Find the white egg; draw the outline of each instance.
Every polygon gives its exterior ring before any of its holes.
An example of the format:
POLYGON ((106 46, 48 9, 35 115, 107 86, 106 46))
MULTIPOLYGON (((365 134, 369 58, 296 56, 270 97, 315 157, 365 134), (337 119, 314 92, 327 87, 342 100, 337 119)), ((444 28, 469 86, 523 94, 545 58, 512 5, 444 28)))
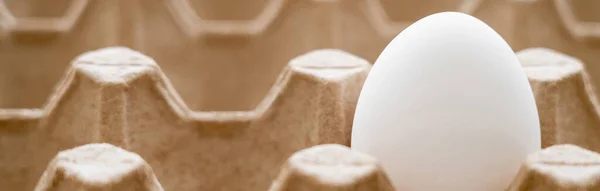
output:
POLYGON ((402 191, 504 191, 513 179, 526 156, 541 149, 540 124, 534 97, 526 75, 517 58, 507 43, 491 28, 480 20, 466 14, 451 12, 444 12, 428 16, 409 26, 390 42, 380 55, 365 82, 357 104, 353 127, 351 147, 378 158, 397 190, 402 191))

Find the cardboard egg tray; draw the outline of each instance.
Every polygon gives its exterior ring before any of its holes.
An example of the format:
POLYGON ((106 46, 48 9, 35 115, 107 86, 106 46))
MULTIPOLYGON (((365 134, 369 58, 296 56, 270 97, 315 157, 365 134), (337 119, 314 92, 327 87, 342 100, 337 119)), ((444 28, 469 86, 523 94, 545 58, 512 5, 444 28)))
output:
POLYGON ((395 190, 375 158, 348 148, 354 108, 362 85, 377 55, 398 32, 421 17, 440 11, 461 11, 478 17, 498 31, 515 50, 531 82, 539 110, 544 150, 533 154, 526 160, 508 190, 600 190, 600 106, 594 84, 600 84, 599 1, 535 0, 472 0, 452 1, 360 0, 247 0, 243 1, 225 0, 211 1, 189 0, 0 0, 0 190, 251 190, 289 191, 297 190, 395 190))

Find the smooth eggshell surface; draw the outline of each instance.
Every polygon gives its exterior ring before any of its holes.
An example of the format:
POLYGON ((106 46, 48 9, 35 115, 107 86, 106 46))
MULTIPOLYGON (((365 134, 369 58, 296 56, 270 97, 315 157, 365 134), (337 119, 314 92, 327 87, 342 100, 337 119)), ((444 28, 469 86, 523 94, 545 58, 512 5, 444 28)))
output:
POLYGON ((353 126, 351 148, 375 156, 381 163, 397 190, 416 191, 450 190, 455 191, 503 191, 508 187, 527 155, 541 149, 540 124, 534 97, 525 73, 511 48, 494 30, 480 20, 462 13, 444 12, 425 17, 404 30, 385 48, 375 63, 364 85, 358 101, 353 126))

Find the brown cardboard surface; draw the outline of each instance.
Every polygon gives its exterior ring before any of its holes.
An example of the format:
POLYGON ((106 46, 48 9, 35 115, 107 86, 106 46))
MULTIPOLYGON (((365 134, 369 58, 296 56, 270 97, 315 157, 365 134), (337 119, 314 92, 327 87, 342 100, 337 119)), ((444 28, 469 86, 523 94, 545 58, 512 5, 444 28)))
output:
POLYGON ((394 190, 385 173, 381 168, 375 158, 350 149, 344 146, 335 144, 323 144, 299 151, 292 155, 283 166, 278 178, 275 179, 269 190, 270 191, 326 191, 330 190, 343 191, 392 191, 394 190))
POLYGON ((596 94, 595 87, 588 75, 588 73, 581 61, 577 59, 550 49, 542 48, 533 48, 521 51, 517 53, 518 57, 527 73, 535 95, 540 118, 542 137, 542 146, 546 147, 557 144, 574 144, 600 153, 600 114, 598 100, 596 94))
POLYGON ((530 155, 526 162, 522 166, 519 173, 514 181, 511 185, 508 191, 565 191, 588 190, 593 191, 600 190, 600 184, 599 180, 600 172, 600 154, 584 149, 574 145, 565 144, 563 145, 557 145, 549 147, 537 153, 530 155))
POLYGON ((60 151, 95 142, 106 142, 139 154, 151 165, 165 190, 266 190, 277 175, 279 168, 293 152, 319 144, 334 143, 348 145, 355 102, 370 65, 393 37, 416 19, 438 11, 461 11, 474 15, 489 24, 518 52, 530 79, 540 113, 544 146, 570 143, 594 151, 600 152, 597 90, 592 84, 600 84, 599 7, 597 1, 575 0, 452 0, 441 2, 434 0, 251 0, 244 1, 222 0, 61 0, 50 3, 46 0, 0 0, 0 152, 0 188, 11 190, 32 190, 50 161, 60 151), (557 51, 545 49, 526 49, 533 47, 546 47, 557 51), (99 49, 113 46, 129 47, 140 52, 120 47, 99 49))
POLYGON ((152 166, 163 187, 168 190, 266 190, 280 167, 288 156, 301 149, 324 143, 348 144, 354 108, 361 86, 371 66, 367 61, 339 50, 315 50, 291 60, 267 95, 256 109, 250 111, 210 112, 191 110, 181 99, 158 65, 150 58, 138 52, 123 47, 112 47, 83 54, 75 59, 43 109, 0 109, 1 148, 4 154, 0 161, 0 175, 7 178, 0 179, 0 186, 16 190, 30 190, 50 160, 58 151, 94 142, 107 142, 139 154, 152 166))
POLYGON ((59 152, 50 163, 36 186, 35 191, 72 191, 74 190, 85 191, 163 191, 163 189, 153 173, 151 168, 140 156, 109 144, 100 144, 90 144, 59 152))
POLYGON ((483 20, 496 30, 517 51, 534 47, 546 47, 577 57, 585 63, 594 82, 600 83, 599 52, 598 40, 600 36, 597 2, 592 0, 508 0, 504 1, 488 0, 450 0, 446 1, 428 0, 414 1, 406 0, 249 0, 240 2, 228 0, 133 0, 127 1, 61 0, 48 3, 43 0, 2 0, 0 4, 0 32, 4 34, 0 39, 0 71, 12 70, 0 78, 0 90, 7 93, 0 98, 0 108, 22 108, 41 107, 70 60, 83 52, 109 46, 124 46, 137 50, 157 60, 184 100, 192 109, 216 111, 251 110, 262 100, 288 61, 296 56, 315 49, 330 48, 341 49, 374 62, 381 51, 395 35, 415 20, 432 13, 443 11, 459 11, 471 14, 483 20))
POLYGON ((115 20, 113 16, 114 5, 110 1, 70 1, 62 0, 51 3, 38 3, 43 1, 2 0, 0 5, 0 32, 5 34, 0 36, 0 92, 4 92, 0 97, 0 108, 41 108, 51 93, 54 86, 58 81, 72 59, 78 55, 88 50, 101 48, 116 44, 116 37, 113 28, 115 20), (62 16, 55 9, 64 10, 69 9, 75 13, 62 16), (42 15, 48 16, 39 18, 33 17, 42 15), (7 10, 13 11, 9 14, 7 10))

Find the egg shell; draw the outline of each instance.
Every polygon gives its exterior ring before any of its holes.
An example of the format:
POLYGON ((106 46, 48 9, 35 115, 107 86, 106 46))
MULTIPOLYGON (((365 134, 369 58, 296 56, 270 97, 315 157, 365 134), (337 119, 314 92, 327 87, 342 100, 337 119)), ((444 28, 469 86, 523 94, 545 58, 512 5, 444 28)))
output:
POLYGON ((428 16, 414 23, 395 37, 383 51, 375 63, 365 82, 357 104, 352 134, 351 148, 375 156, 381 163, 397 190, 410 191, 431 191, 438 190, 461 191, 501 191, 507 188, 527 155, 541 149, 540 123, 533 93, 525 73, 512 49, 492 28, 476 18, 462 13, 444 12, 428 16))

